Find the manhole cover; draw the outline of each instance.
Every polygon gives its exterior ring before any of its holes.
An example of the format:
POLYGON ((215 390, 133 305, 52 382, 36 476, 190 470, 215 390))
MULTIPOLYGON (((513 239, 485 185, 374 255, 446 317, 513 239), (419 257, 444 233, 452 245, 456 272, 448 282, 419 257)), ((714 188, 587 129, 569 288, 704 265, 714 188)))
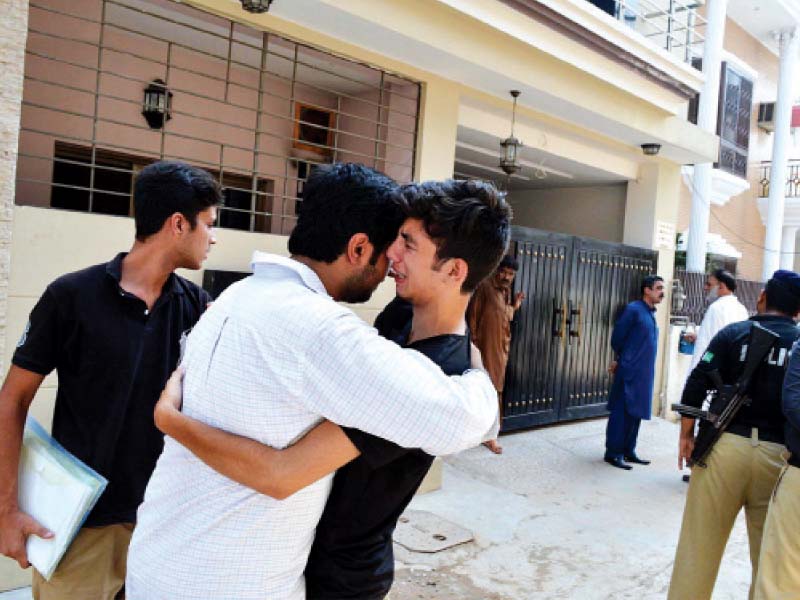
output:
POLYGON ((471 532, 430 512, 409 510, 401 516, 394 534, 394 541, 410 551, 424 553, 435 553, 451 547, 472 541, 474 537, 471 532))

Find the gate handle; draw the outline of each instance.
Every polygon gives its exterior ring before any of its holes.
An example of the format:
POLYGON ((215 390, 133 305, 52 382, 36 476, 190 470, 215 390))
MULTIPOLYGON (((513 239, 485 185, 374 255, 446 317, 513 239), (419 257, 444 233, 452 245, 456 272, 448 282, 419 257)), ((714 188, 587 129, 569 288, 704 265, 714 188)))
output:
POLYGON ((574 337, 580 340, 582 327, 582 309, 579 304, 577 308, 572 308, 572 304, 570 301, 569 322, 570 323, 569 334, 570 338, 574 337), (573 329, 573 324, 576 327, 573 329))
POLYGON ((561 318, 565 311, 555 298, 553 300, 553 311, 551 325, 551 333, 553 337, 560 338, 564 336, 563 326, 565 321, 561 318))

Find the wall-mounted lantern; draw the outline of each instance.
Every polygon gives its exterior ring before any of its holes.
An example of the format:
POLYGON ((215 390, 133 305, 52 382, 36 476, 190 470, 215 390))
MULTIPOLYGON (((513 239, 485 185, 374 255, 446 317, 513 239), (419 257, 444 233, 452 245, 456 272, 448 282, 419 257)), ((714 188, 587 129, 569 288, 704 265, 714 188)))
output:
POLYGON ((500 143, 503 151, 499 166, 509 176, 519 171, 520 167, 518 160, 519 148, 523 145, 514 135, 515 115, 516 111, 517 99, 520 94, 519 90, 513 90, 509 92, 513 98, 511 130, 510 136, 500 143))
POLYGON ((648 156, 654 156, 658 154, 661 148, 661 145, 656 143, 648 143, 640 145, 644 154, 648 156))
POLYGON ((241 2, 242 8, 246 11, 253 13, 264 13, 268 11, 273 0, 240 0, 241 2))
POLYGON ((143 115, 152 129, 159 129, 163 127, 166 121, 171 118, 171 103, 173 94, 168 90, 164 81, 160 79, 155 79, 144 89, 143 115))

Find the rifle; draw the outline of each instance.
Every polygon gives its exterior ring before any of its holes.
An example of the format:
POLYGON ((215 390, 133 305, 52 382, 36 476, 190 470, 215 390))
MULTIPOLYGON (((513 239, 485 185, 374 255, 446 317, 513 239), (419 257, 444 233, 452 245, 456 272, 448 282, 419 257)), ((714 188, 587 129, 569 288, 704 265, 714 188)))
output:
POLYGON ((754 322, 751 328, 743 372, 734 384, 724 384, 718 370, 714 370, 707 373, 716 389, 709 391, 710 401, 708 411, 684 404, 673 404, 671 409, 685 417, 701 419, 689 465, 706 466, 705 460, 718 440, 729 425, 741 407, 750 405, 751 400, 747 395, 747 391, 756 370, 765 359, 780 336, 754 322))

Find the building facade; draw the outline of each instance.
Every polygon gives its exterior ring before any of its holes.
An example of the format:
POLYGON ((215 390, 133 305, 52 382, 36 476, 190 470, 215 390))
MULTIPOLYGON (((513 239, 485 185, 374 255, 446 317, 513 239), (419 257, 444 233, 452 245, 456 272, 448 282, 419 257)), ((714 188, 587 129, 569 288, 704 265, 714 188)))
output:
MULTIPOLYGON (((713 256, 714 264, 724 264, 735 269, 738 277, 761 282, 763 276, 768 198, 776 123, 774 109, 780 81, 780 32, 789 32, 800 23, 800 12, 790 3, 777 2, 771 5, 735 0, 729 0, 722 46, 720 96, 714 120, 716 131, 724 136, 722 154, 728 149, 728 156, 738 156, 739 166, 734 165, 732 160, 719 157, 715 160, 706 253, 713 256)), ((792 212, 794 199, 799 191, 790 183, 797 179, 797 162, 800 157, 800 138, 792 133, 787 151, 785 230, 794 243, 798 222, 792 212)), ((679 250, 685 250, 692 210, 693 169, 685 166, 678 215, 679 250)), ((800 111, 793 116, 792 131, 800 125, 800 111)), ((793 81, 788 85, 795 88, 799 75, 793 72, 793 81)), ((800 105, 796 91, 791 97, 793 105, 800 105)), ((784 266, 794 266, 795 260, 793 255, 784 266)), ((679 264, 684 265, 683 257, 679 257, 679 264)))

